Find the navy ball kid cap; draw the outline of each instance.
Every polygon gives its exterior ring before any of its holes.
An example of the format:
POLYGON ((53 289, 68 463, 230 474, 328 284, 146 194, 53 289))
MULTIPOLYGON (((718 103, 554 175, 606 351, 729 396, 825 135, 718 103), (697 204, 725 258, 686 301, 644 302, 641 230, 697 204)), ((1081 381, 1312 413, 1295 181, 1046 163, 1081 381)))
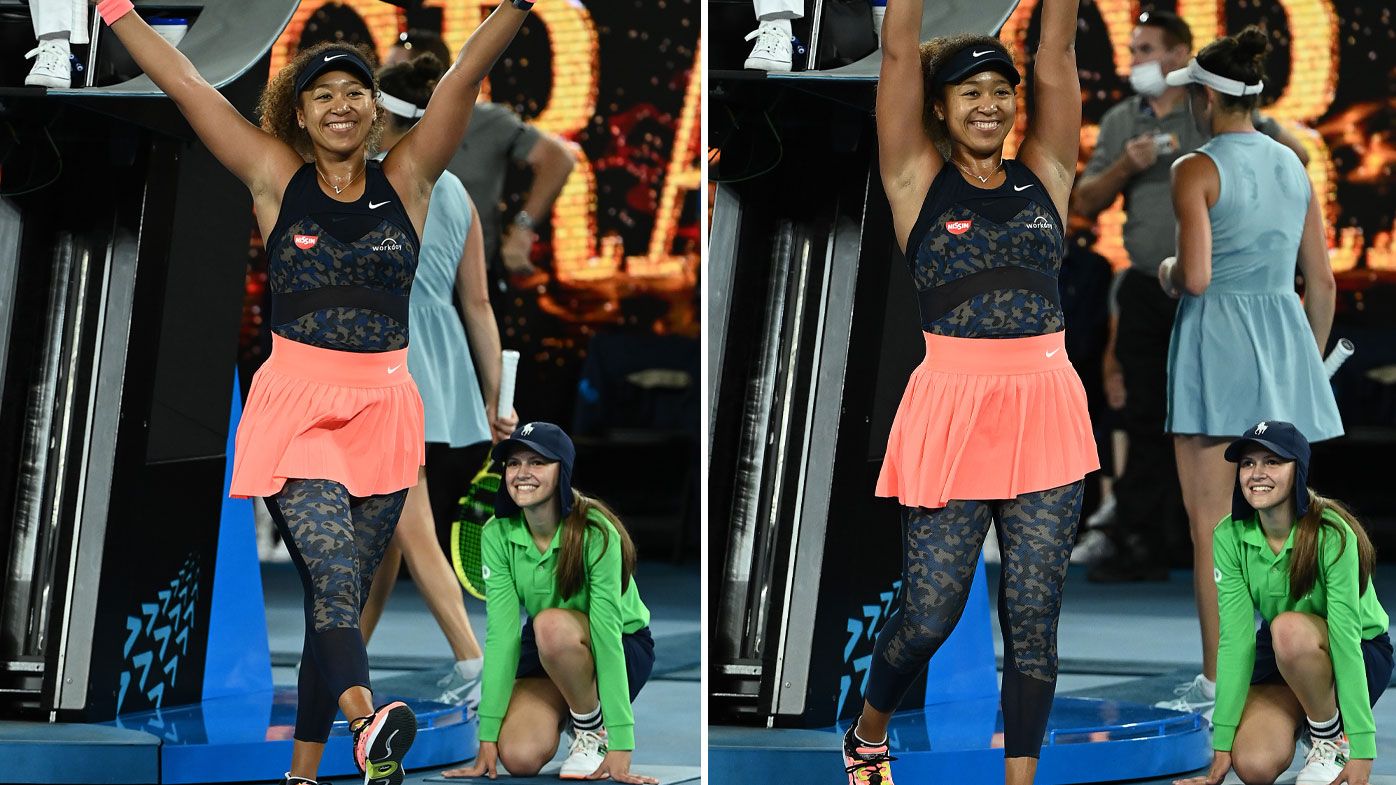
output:
MULTIPOLYGON (((523 424, 518 427, 509 438, 497 444, 493 449, 493 457, 502 464, 515 453, 521 450, 531 450, 548 460, 560 463, 558 484, 563 518, 570 514, 574 502, 571 479, 575 458, 575 447, 568 435, 556 424, 540 421, 523 424)), ((520 514, 520 509, 508 492, 507 488, 501 487, 495 498, 495 515, 500 518, 511 517, 520 514)))
POLYGON ((937 87, 949 84, 956 84, 981 71, 994 70, 1005 76, 1014 87, 1021 82, 1021 76, 1010 58, 995 46, 981 45, 966 46, 951 56, 939 69, 934 80, 937 87))
MULTIPOLYGON (((1235 463, 1239 462, 1246 451, 1255 446, 1271 451, 1282 459, 1294 461, 1296 465, 1293 493, 1297 518, 1304 516, 1308 509, 1309 496, 1307 486, 1307 477, 1311 455, 1310 443, 1292 423, 1280 421, 1261 421, 1227 447, 1225 454, 1225 460, 1235 463)), ((1238 474, 1233 493, 1232 518, 1238 520, 1252 516, 1255 510, 1245 499, 1242 493, 1238 474)))
POLYGON ((356 50, 346 47, 333 47, 322 52, 304 65, 295 80, 295 91, 297 95, 307 89, 318 76, 328 71, 337 70, 345 71, 358 77, 366 87, 373 88, 375 84, 373 71, 356 50))

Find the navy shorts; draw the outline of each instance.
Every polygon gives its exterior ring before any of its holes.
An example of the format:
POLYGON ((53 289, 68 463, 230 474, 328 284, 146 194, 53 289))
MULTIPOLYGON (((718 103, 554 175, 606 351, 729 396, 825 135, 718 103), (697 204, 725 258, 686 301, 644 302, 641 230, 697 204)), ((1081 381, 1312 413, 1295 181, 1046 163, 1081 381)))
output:
MULTIPOLYGON (((623 633, 621 640, 628 680, 629 698, 633 702, 650 676, 654 662, 654 643, 650 630, 647 625, 632 633, 623 633)), ((522 627, 520 655, 515 678, 538 677, 547 677, 540 660, 531 618, 522 627)))
MULTIPOLYGON (((1374 706, 1389 684, 1394 668, 1392 642, 1386 632, 1373 639, 1365 639, 1360 642, 1365 667, 1370 703, 1374 706)), ((1256 633, 1256 654, 1251 684, 1282 680, 1275 658, 1269 624, 1264 619, 1256 633)))

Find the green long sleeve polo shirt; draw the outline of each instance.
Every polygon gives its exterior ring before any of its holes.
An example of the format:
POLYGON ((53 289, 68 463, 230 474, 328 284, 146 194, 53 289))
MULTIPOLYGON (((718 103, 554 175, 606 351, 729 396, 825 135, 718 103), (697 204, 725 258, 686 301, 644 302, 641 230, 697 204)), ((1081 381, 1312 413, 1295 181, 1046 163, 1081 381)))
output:
POLYGON ((1370 584, 1364 593, 1359 588, 1359 559, 1355 536, 1342 517, 1330 508, 1323 516, 1339 528, 1319 527, 1319 568, 1313 588, 1297 601, 1290 597, 1289 573, 1295 528, 1277 555, 1268 544, 1258 518, 1236 521, 1228 516, 1213 530, 1214 576, 1218 589, 1220 628, 1216 701, 1213 717, 1213 749, 1230 751, 1247 695, 1255 660, 1255 610, 1268 622, 1281 613, 1292 611, 1316 615, 1326 620, 1338 702, 1353 758, 1368 759, 1376 757, 1375 728, 1360 643, 1386 632, 1390 621, 1370 584))
POLYGON ((547 549, 540 552, 522 515, 503 519, 493 518, 484 526, 481 547, 486 592, 487 624, 479 729, 479 740, 496 742, 513 689, 521 649, 520 605, 531 618, 549 607, 572 610, 587 614, 601 706, 610 749, 634 750, 634 724, 621 636, 647 626, 651 615, 641 600, 634 576, 623 593, 621 589, 622 559, 619 535, 611 522, 598 510, 592 508, 588 519, 602 528, 587 526, 584 540, 586 579, 578 593, 562 599, 556 583, 563 529, 560 525, 547 549))

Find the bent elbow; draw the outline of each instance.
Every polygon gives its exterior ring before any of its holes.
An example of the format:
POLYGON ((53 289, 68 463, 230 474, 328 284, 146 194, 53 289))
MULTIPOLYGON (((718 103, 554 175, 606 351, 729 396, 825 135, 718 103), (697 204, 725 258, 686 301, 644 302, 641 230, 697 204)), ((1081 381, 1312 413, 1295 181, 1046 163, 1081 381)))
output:
POLYGON ((1206 290, 1210 284, 1210 275, 1190 275, 1185 277, 1183 288, 1186 293, 1192 296, 1201 296, 1206 290))

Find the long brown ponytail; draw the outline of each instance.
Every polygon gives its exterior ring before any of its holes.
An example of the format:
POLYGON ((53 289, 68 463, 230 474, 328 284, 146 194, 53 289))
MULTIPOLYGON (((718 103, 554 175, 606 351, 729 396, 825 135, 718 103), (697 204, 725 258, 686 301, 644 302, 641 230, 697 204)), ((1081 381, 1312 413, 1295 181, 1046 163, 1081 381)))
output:
POLYGON ((1352 513, 1338 501, 1321 496, 1310 489, 1308 510, 1304 517, 1297 523, 1290 563, 1290 594, 1293 599, 1299 599, 1312 589, 1318 573, 1318 545, 1320 526, 1327 526, 1335 530, 1342 539, 1340 550, 1348 546, 1347 536, 1342 527, 1324 517, 1324 511, 1330 509, 1337 513, 1353 532, 1356 542, 1359 567, 1359 593, 1365 592, 1369 585, 1375 564, 1375 550, 1365 530, 1352 513))
POLYGON ((601 501, 573 489, 574 499, 571 512, 562 522, 563 532, 557 571, 557 587, 561 598, 568 599, 579 591, 585 582, 588 566, 585 562, 585 538, 587 526, 594 527, 604 539, 602 553, 611 546, 610 535, 604 526, 590 519, 589 512, 594 509, 600 512, 613 525, 618 536, 622 563, 621 592, 627 589, 636 564, 636 550, 630 537, 617 514, 601 501))

